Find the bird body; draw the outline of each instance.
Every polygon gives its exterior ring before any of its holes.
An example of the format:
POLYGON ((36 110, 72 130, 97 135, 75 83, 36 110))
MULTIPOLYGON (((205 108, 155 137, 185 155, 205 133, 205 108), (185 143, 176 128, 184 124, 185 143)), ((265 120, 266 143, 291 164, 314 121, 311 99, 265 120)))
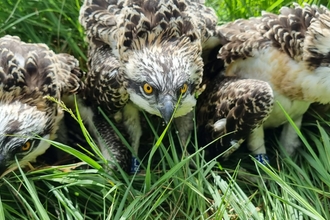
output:
POLYGON ((21 166, 25 166, 28 162, 35 161, 36 157, 46 151, 50 145, 45 139, 54 139, 64 113, 57 103, 46 98, 47 95, 60 101, 62 97, 77 93, 84 86, 80 80, 82 74, 78 67, 78 61, 68 54, 56 54, 44 44, 28 44, 23 42, 17 37, 7 35, 0 39, 0 172, 16 166, 15 156, 21 166))
MULTIPOLYGON (((302 116, 307 110, 310 104, 314 102, 311 96, 310 88, 318 88, 318 82, 312 81, 306 82, 306 78, 313 73, 305 69, 304 66, 296 62, 281 52, 274 48, 265 48, 252 56, 245 59, 238 60, 228 65, 225 72, 225 76, 234 76, 242 78, 258 79, 269 83, 273 90, 275 100, 279 103, 292 119, 296 119, 302 116)), ((287 119, 280 106, 276 104, 269 118, 263 124, 264 128, 275 128, 287 122, 287 119)), ((324 94, 320 94, 318 97, 324 96, 324 94)), ((315 89, 317 93, 319 89, 315 89)), ((315 76, 317 81, 318 76, 315 76)))
MULTIPOLYGON (((303 115, 312 103, 318 103, 325 104, 330 102, 330 61, 329 57, 330 49, 330 11, 325 7, 311 6, 306 4, 302 7, 295 3, 292 8, 286 7, 281 8, 279 15, 264 12, 261 17, 237 20, 218 27, 218 33, 224 43, 218 54, 218 58, 225 63, 224 77, 236 77, 242 79, 257 79, 269 84, 273 92, 273 98, 280 104, 275 104, 267 118, 246 137, 249 149, 256 155, 266 153, 263 129, 277 127, 284 124, 280 140, 290 156, 300 144, 295 130, 288 122, 283 109, 288 113, 298 128, 300 128, 303 115)), ((241 120, 249 120, 245 118, 241 120)))
POLYGON ((200 86, 202 81, 203 67, 202 54, 219 41, 217 37, 214 38, 217 18, 213 10, 206 7, 198 1, 182 0, 178 1, 152 0, 121 0, 115 1, 97 0, 85 0, 80 12, 80 21, 86 31, 86 37, 89 45, 88 58, 88 73, 86 82, 87 88, 85 93, 86 99, 94 100, 89 105, 99 106, 107 112, 109 116, 120 113, 129 135, 132 146, 137 154, 139 143, 139 139, 142 134, 139 115, 139 110, 144 110, 150 113, 161 117, 168 123, 173 115, 175 119, 184 118, 186 123, 177 123, 182 142, 185 143, 187 136, 192 128, 192 110, 196 103, 195 94, 204 90, 200 86))
POLYGON ((276 48, 270 47, 272 48, 266 48, 251 55, 253 57, 248 57, 244 59, 237 60, 229 64, 226 68, 225 75, 259 79, 269 82, 276 92, 284 95, 292 100, 302 100, 310 102, 318 102, 324 104, 329 102, 329 98, 326 94, 330 94, 330 91, 327 85, 330 81, 327 81, 327 72, 322 68, 314 71, 308 68, 307 64, 302 61, 298 62, 294 60, 281 51, 276 48), (317 88, 319 89, 312 89, 317 88))

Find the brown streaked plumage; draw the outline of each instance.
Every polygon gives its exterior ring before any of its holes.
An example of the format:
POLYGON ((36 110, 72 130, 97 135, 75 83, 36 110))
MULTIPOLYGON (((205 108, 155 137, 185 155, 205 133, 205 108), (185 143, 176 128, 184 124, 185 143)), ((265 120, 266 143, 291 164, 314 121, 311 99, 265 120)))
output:
POLYGON ((88 68, 86 98, 93 106, 100 106, 110 114, 121 112, 123 116, 123 122, 127 128, 131 143, 136 152, 138 151, 140 137, 142 133, 139 116, 140 109, 161 117, 168 123, 174 112, 174 118, 181 121, 177 123, 181 139, 184 144, 193 125, 191 112, 196 103, 194 95, 202 90, 200 86, 202 80, 203 64, 202 55, 206 56, 216 45, 220 44, 220 40, 215 34, 217 18, 213 10, 204 6, 200 1, 181 0, 177 1, 153 0, 118 0, 114 1, 98 0, 85 0, 80 12, 80 21, 85 29, 89 45, 88 58, 88 68), (173 109, 180 98, 180 102, 175 114, 173 109), (183 117, 185 122, 181 122, 183 117))
MULTIPOLYGON (((99 112, 89 106, 87 106, 80 95, 74 100, 72 96, 66 99, 64 104, 76 114, 76 107, 78 107, 80 117, 86 128, 91 136, 92 140, 100 150, 103 156, 106 161, 103 161, 103 168, 111 174, 114 170, 123 170, 129 173, 131 162, 131 154, 128 148, 124 144, 114 129, 99 112)), ((56 141, 67 144, 69 146, 80 148, 77 146, 82 146, 88 149, 90 146, 79 124, 70 114, 66 113, 60 127, 61 131, 56 134, 61 137, 57 137, 56 141)), ((127 139, 128 138, 123 124, 118 123, 115 128, 119 130, 121 136, 127 139)), ((94 159, 100 159, 99 157, 94 159)))
POLYGON ((48 96, 60 100, 64 97, 69 96, 76 93, 82 89, 83 85, 80 78, 84 75, 79 71, 78 62, 74 57, 67 54, 56 54, 44 44, 29 44, 22 42, 18 37, 8 36, 0 37, 0 170, 1 174, 6 168, 16 166, 15 158, 16 156, 21 166, 25 166, 29 162, 35 160, 38 155, 43 154, 50 145, 47 141, 37 138, 55 139, 59 124, 64 114, 58 104, 46 98, 48 96))
POLYGON ((276 103, 267 120, 251 134, 247 141, 251 149, 266 151, 263 136, 263 129, 284 125, 280 141, 290 156, 300 144, 297 134, 293 127, 288 123, 287 119, 280 106, 280 104, 300 129, 302 117, 312 102, 325 104, 330 102, 330 26, 330 11, 325 7, 311 6, 306 4, 302 7, 295 3, 292 8, 286 7, 281 8, 279 15, 264 12, 261 17, 245 20, 241 19, 218 27, 219 34, 224 38, 223 42, 226 42, 219 51, 218 58, 225 63, 225 76, 231 76, 242 78, 256 79, 269 83, 273 91, 276 103))
MULTIPOLYGON (((253 131, 260 127, 269 116, 273 108, 274 101, 273 92, 269 84, 263 81, 252 79, 243 79, 236 77, 226 77, 219 74, 214 78, 208 82, 205 91, 199 96, 196 108, 197 123, 199 146, 203 147, 221 136, 221 138, 208 148, 208 158, 215 157, 221 153, 226 158, 235 150, 239 147, 241 143, 249 137, 253 131), (229 147, 234 147, 225 153, 224 153, 229 147)), ((253 146, 249 146, 254 154, 253 146)))

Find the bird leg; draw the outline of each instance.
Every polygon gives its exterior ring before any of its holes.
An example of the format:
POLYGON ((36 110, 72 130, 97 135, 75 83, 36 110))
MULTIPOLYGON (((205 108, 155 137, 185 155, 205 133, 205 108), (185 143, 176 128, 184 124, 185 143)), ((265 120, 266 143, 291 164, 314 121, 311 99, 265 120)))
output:
MULTIPOLYGON (((102 115, 98 114, 94 114, 93 118, 93 122, 97 130, 98 135, 94 134, 94 136, 103 155, 108 161, 109 164, 112 169, 116 168, 116 162, 124 170, 127 172, 130 168, 130 152, 126 146, 123 143, 109 124, 103 117, 102 115)), ((122 135, 125 136, 123 127, 117 124, 117 129, 121 130, 122 135)))
POLYGON ((123 109, 123 121, 130 139, 130 142, 135 154, 135 156, 138 156, 138 151, 140 140, 140 138, 142 134, 142 130, 140 120, 140 116, 139 109, 132 103, 127 103, 123 109))
POLYGON ((248 138, 248 148, 252 154, 256 155, 259 154, 266 154, 266 150, 264 140, 264 131, 263 126, 261 126, 252 131, 248 138))
MULTIPOLYGON (((179 137, 180 141, 179 139, 182 149, 182 155, 186 157, 190 156, 190 154, 187 150, 187 146, 188 144, 189 138, 194 127, 194 112, 192 111, 187 114, 183 116, 176 118, 174 118, 174 123, 178 133, 179 137)), ((197 168, 195 161, 198 161, 196 157, 194 156, 192 160, 190 160, 189 165, 193 167, 197 168)))
POLYGON ((260 126, 258 127, 252 131, 248 138, 248 144, 247 142, 248 148, 257 160, 263 164, 265 164, 269 163, 269 159, 266 153, 266 149, 264 139, 264 130, 263 126, 260 126))
POLYGON ((142 135, 142 130, 141 126, 139 109, 131 102, 129 102, 124 106, 123 111, 123 117, 124 125, 128 134, 130 141, 132 147, 134 151, 132 158, 131 174, 136 172, 139 171, 139 162, 137 161, 139 145, 140 143, 140 139, 142 135))
MULTIPOLYGON (((108 172, 113 169, 117 169, 118 165, 124 170, 128 171, 130 167, 130 159, 131 155, 129 150, 123 143, 112 127, 105 119, 101 113, 99 113, 97 109, 86 105, 84 100, 80 97, 76 97, 77 104, 71 96, 67 99, 65 99, 66 107, 73 110, 74 114, 76 115, 75 109, 78 106, 80 116, 86 128, 94 141, 100 150, 103 156, 107 161, 109 166, 104 167, 108 172)), ((78 123, 68 114, 64 119, 63 124, 59 129, 57 141, 64 143, 70 146, 75 146, 78 144, 82 146, 87 146, 89 145, 84 136, 78 123)), ((124 137, 127 137, 124 126, 120 123, 116 123, 116 127, 124 137)), ((62 154, 57 154, 61 159, 64 155, 62 154)))
POLYGON ((178 132, 180 141, 182 147, 184 147, 186 146, 190 135, 194 125, 193 116, 193 111, 192 111, 185 115, 174 119, 174 122, 178 132))
MULTIPOLYGON (((284 124, 283 129, 281 133, 280 140, 281 145, 284 147, 289 156, 293 156, 294 153, 299 146, 300 148, 301 143, 298 136, 296 131, 293 126, 289 123, 285 123, 287 124, 284 124)), ((302 120, 303 116, 300 117, 293 121, 299 130, 300 129, 302 122, 302 120)))

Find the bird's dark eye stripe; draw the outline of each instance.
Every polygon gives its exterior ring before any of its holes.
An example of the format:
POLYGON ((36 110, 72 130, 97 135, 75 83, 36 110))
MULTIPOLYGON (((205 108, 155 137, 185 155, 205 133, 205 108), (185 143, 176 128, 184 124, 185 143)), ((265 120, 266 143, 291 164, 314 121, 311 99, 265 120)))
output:
POLYGON ((13 150, 13 154, 23 154, 25 155, 30 153, 35 147, 39 145, 40 141, 40 139, 32 139, 34 140, 29 140, 31 143, 31 147, 30 145, 29 150, 23 151, 22 152, 22 147, 24 144, 24 143, 20 145, 15 147, 13 150))
POLYGON ((127 80, 129 81, 128 86, 129 88, 134 90, 135 91, 137 92, 135 93, 141 93, 141 89, 139 88, 141 88, 141 84, 133 81, 134 80, 127 80))
POLYGON ((40 141, 40 139, 34 139, 33 141, 32 139, 31 146, 28 152, 29 152, 39 145, 40 141))

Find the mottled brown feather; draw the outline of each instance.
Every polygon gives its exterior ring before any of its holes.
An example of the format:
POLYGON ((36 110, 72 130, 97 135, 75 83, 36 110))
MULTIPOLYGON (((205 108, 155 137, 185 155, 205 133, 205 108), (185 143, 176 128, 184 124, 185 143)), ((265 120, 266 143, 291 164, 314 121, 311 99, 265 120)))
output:
POLYGON ((305 4, 304 6, 293 4, 294 8, 282 7, 279 15, 264 12, 261 17, 255 18, 251 18, 247 20, 242 19, 228 23, 218 28, 218 31, 222 33, 228 43, 220 49, 218 57, 224 60, 228 63, 238 59, 253 56, 254 52, 260 49, 271 46, 279 49, 297 61, 305 60, 311 67, 317 67, 321 65, 325 65, 329 63, 329 55, 319 50, 321 46, 316 46, 329 36, 321 30, 330 29, 330 11, 325 7, 305 4))
POLYGON ((28 44, 23 42, 17 37, 7 35, 1 38, 0 39, 0 96, 2 100, 7 101, 19 100, 24 101, 29 100, 29 104, 35 105, 42 100, 44 96, 50 96, 57 99, 60 99, 62 95, 68 95, 76 93, 83 88, 83 84, 81 81, 83 74, 79 69, 79 63, 75 58, 67 54, 56 54, 44 44, 28 44))
MULTIPOLYGON (((97 104, 102 106, 111 113, 116 112, 125 105, 129 98, 129 95, 126 90, 127 78, 121 64, 127 62, 134 50, 139 50, 145 47, 156 44, 164 44, 163 48, 176 51, 181 47, 185 47, 186 38, 189 38, 190 44, 187 48, 187 53, 195 56, 201 54, 201 47, 210 47, 214 44, 218 44, 219 41, 210 40, 216 33, 215 28, 217 20, 214 11, 210 8, 206 7, 199 1, 179 0, 181 1, 147 0, 141 0, 137 1, 127 0, 108 1, 104 0, 85 0, 80 12, 80 21, 86 31, 87 41, 89 44, 89 70, 86 83, 89 88, 86 93, 86 98, 91 97, 97 104), (98 67, 104 63, 106 67, 98 67), (104 86, 108 84, 108 91, 104 86), (188 51, 189 47, 193 50, 188 51)), ((201 82, 201 72, 199 78, 196 78, 195 86, 197 91, 201 82)))
MULTIPOLYGON (((242 79, 246 78, 260 80, 269 83, 274 93, 274 98, 281 106, 275 105, 269 116, 258 130, 250 134, 248 144, 254 154, 260 155, 266 153, 263 128, 272 128, 284 125, 280 138, 281 145, 286 149, 287 153, 291 155, 300 144, 299 139, 296 132, 288 122, 283 108, 300 129, 302 117, 312 103, 318 103, 325 104, 330 103, 329 75, 330 67, 330 11, 325 7, 305 4, 301 6, 295 3, 290 7, 282 7, 278 15, 271 13, 263 12, 261 17, 237 20, 218 27, 217 31, 224 39, 225 44, 220 49, 218 55, 219 63, 224 62, 225 66, 224 75, 237 77, 242 79)), ((224 95, 230 94, 231 90, 223 91, 224 95)), ((246 86, 254 86, 249 82, 246 86)), ((245 116, 242 120, 247 120, 245 116)))
POLYGON ((235 77, 226 77, 219 75, 207 84, 208 85, 204 92, 199 97, 196 108, 197 123, 198 129, 199 143, 202 147, 216 139, 222 136, 210 149, 212 156, 216 156, 223 152, 235 143, 240 143, 246 139, 254 129, 258 128, 268 117, 272 110, 274 102, 274 99, 272 90, 268 83, 259 80, 249 79, 242 79, 235 77), (220 119, 226 119, 226 124, 222 130, 215 129, 214 124, 220 119))
POLYGON ((16 164, 14 156, 17 156, 21 166, 25 166, 27 162, 34 161, 38 155, 43 154, 50 144, 45 143, 33 145, 29 151, 21 151, 21 146, 28 140, 33 140, 35 134, 52 140, 55 138, 63 116, 63 112, 60 106, 55 102, 47 98, 48 97, 61 101, 66 97, 78 93, 84 87, 81 79, 84 73, 79 70, 79 63, 75 58, 67 54, 56 54, 44 44, 25 43, 21 41, 19 37, 6 35, 0 38, 0 100, 1 114, 0 123, 1 127, 0 136, 0 173, 5 169, 16 164))
POLYGON ((8 103, 19 101, 27 104, 31 106, 35 106, 41 111, 45 111, 49 116, 49 129, 56 127, 55 122, 58 109, 57 104, 45 98, 47 95, 61 101, 61 96, 79 93, 83 86, 81 79, 83 74, 79 69, 79 63, 75 58, 67 54, 56 54, 44 44, 29 44, 21 41, 18 37, 6 35, 0 39, 0 101, 8 103))

